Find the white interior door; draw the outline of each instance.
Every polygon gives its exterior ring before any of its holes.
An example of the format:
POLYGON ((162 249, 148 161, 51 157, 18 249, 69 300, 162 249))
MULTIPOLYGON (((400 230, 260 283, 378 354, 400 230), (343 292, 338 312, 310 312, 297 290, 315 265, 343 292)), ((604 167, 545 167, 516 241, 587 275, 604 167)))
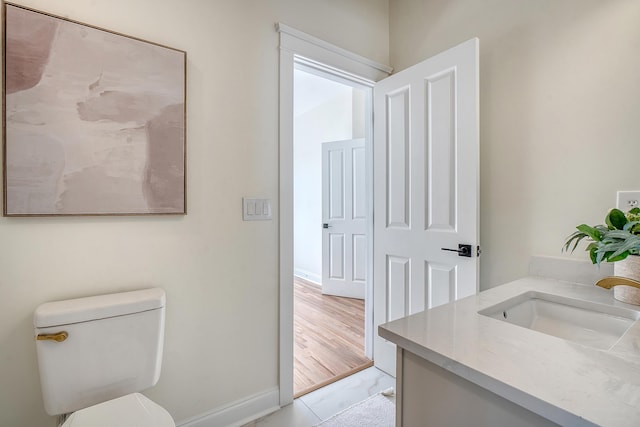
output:
MULTIPOLYGON (((479 175, 478 94, 478 39, 473 39, 378 82, 374 90, 374 326, 476 293, 478 288, 478 197, 479 175), (458 250, 458 244, 470 244, 469 258, 444 249, 458 250)), ((394 375, 395 371, 395 346, 375 333, 374 358, 376 366, 394 375)))
POLYGON ((367 222, 365 159, 365 139, 350 140, 322 143, 322 211, 323 225, 322 248, 322 293, 346 297, 364 299, 367 264, 367 240, 366 236, 367 222))

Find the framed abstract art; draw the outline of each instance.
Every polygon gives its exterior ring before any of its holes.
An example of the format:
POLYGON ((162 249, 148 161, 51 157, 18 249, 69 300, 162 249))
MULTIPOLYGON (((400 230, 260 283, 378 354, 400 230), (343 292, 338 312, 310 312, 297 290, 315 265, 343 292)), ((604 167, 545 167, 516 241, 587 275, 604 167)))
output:
POLYGON ((4 72, 3 89, 3 215, 8 216, 186 214, 186 52, 12 4, 5 3, 3 45, 4 72))

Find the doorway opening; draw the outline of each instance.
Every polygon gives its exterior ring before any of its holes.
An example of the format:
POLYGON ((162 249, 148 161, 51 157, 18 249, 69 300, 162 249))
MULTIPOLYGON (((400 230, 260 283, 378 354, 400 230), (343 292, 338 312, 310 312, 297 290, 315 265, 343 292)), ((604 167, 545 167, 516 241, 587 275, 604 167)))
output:
POLYGON ((369 211, 367 188, 367 168, 365 144, 367 133, 367 104, 370 100, 368 89, 335 75, 297 62, 294 67, 293 120, 293 200, 294 276, 292 281, 294 300, 294 349, 293 353, 294 397, 298 397, 373 365, 365 344, 365 312, 366 282, 369 270, 368 237, 369 211))
MULTIPOLYGON (((293 126, 294 70, 299 66, 305 66, 326 73, 329 80, 333 77, 351 83, 366 91, 365 110, 365 159, 367 167, 367 200, 369 216, 367 229, 369 236, 373 236, 373 88, 376 82, 391 74, 392 68, 356 54, 278 22, 275 27, 280 39, 279 80, 279 199, 278 207, 279 227, 279 368, 279 405, 284 406, 293 402, 293 355, 294 341, 293 312, 294 308, 292 279, 294 270, 293 263, 294 241, 293 230, 294 213, 293 202, 294 185, 293 172, 293 126)), ((372 359, 374 329, 373 322, 373 285, 369 279, 366 286, 365 307, 365 354, 372 359)), ((367 278, 373 278, 373 239, 367 239, 367 278)))

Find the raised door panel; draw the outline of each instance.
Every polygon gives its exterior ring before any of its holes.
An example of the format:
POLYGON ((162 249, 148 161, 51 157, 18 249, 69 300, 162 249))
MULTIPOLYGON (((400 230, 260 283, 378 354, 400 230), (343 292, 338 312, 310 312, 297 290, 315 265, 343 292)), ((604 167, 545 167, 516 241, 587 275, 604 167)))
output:
POLYGON ((336 280, 345 280, 345 237, 343 233, 329 233, 329 278, 336 280))
POLYGON ((411 189, 410 180, 410 91, 408 87, 386 94, 386 111, 384 116, 386 121, 387 134, 385 155, 386 159, 384 174, 386 178, 385 188, 387 226, 395 228, 410 228, 410 193, 411 189))
POLYGON ((366 280, 366 271, 367 241, 366 235, 362 234, 352 234, 352 254, 353 252, 352 261, 352 281, 355 282, 364 284, 366 280))
POLYGON ((329 193, 328 220, 345 220, 345 156, 344 149, 334 149, 329 151, 328 156, 328 189, 329 193))
POLYGON ((360 221, 364 223, 366 221, 367 211, 366 183, 365 158, 365 150, 364 146, 353 147, 351 156, 352 160, 351 176, 352 188, 351 219, 360 221))
POLYGON ((427 230, 456 230, 456 165, 455 161, 456 145, 456 132, 455 113, 456 109, 455 88, 456 75, 455 70, 448 70, 437 75, 429 76, 425 79, 426 103, 425 113, 426 133, 426 152, 427 152, 425 193, 427 225, 427 230))
POLYGON ((432 308, 456 300, 457 276, 457 269, 456 265, 450 265, 439 263, 433 263, 425 262, 426 271, 425 278, 426 299, 424 308, 432 308))
POLYGON ((391 321, 408 315, 408 298, 411 282, 410 278, 411 268, 411 260, 406 257, 395 256, 387 255, 386 276, 387 306, 385 315, 386 321, 391 321))

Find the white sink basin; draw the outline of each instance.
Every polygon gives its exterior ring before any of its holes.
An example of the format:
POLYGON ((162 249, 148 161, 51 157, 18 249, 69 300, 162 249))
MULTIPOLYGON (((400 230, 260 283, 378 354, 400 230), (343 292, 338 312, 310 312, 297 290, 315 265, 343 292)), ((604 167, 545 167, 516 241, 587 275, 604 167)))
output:
POLYGON ((599 349, 609 350, 624 334, 636 320, 640 319, 640 312, 619 307, 600 304, 532 291, 530 291, 495 305, 479 311, 480 314, 523 327, 599 349))

